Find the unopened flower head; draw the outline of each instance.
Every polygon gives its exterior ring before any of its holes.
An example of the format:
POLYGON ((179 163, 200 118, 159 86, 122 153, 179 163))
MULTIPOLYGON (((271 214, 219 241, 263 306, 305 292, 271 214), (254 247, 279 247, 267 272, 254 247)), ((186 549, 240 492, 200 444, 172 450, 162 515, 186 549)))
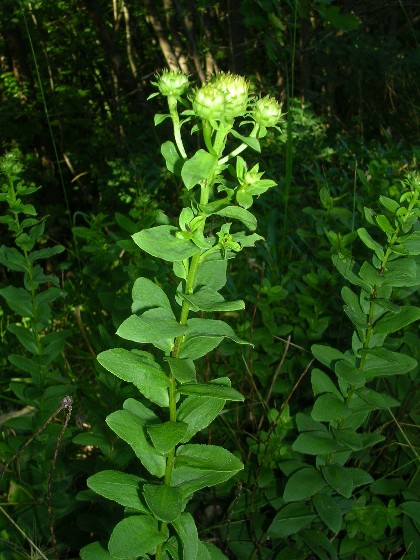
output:
POLYGON ((6 176, 19 175, 23 170, 23 165, 19 161, 17 154, 13 152, 10 152, 0 158, 0 173, 4 173, 6 176))
POLYGON ((255 105, 253 112, 253 117, 256 122, 260 125, 266 127, 271 127, 275 126, 280 122, 282 115, 282 105, 275 100, 272 96, 267 96, 258 100, 255 105))
POLYGON ((193 100, 193 109, 196 115, 203 119, 210 120, 220 120, 224 114, 226 106, 226 100, 222 91, 212 84, 207 84, 198 89, 193 100))
POLYGON ((249 93, 249 85, 245 78, 241 76, 228 73, 220 73, 215 78, 212 83, 224 94, 226 101, 225 117, 234 118, 244 114, 247 108, 249 93))
POLYGON ((160 76, 158 76, 158 80, 157 84, 160 91, 164 96, 169 96, 180 97, 187 92, 189 87, 189 83, 188 76, 184 74, 178 70, 164 70, 160 76))
POLYGON ((245 173, 243 180, 244 185, 248 186, 252 185, 261 179, 263 172, 258 172, 258 166, 256 170, 255 167, 249 171, 245 173))

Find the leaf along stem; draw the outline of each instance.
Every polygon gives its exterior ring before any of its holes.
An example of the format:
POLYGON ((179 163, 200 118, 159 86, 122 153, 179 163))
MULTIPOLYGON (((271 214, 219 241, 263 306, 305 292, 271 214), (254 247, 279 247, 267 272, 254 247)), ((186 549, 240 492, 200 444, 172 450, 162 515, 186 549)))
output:
MULTIPOLYGON (((371 295, 371 299, 369 309, 368 322, 366 335, 363 342, 363 349, 368 349, 370 340, 372 334, 374 313, 376 302, 376 294, 379 286, 375 285, 372 290, 371 295)), ((387 246, 384 257, 381 263, 380 274, 383 275, 394 246, 401 231, 401 225, 398 225, 395 230, 387 246)), ((414 207, 417 201, 418 195, 415 192, 408 206, 406 214, 400 220, 405 223, 408 218, 411 214, 414 207)), ((359 368, 360 370, 363 366, 367 355, 366 353, 361 356, 359 368)))
MULTIPOLYGON (((188 268, 188 273, 185 286, 185 292, 188 294, 193 294, 195 281, 201 258, 201 251, 199 250, 190 259, 190 264, 188 268)), ((175 378, 171 372, 169 375, 169 415, 170 421, 176 422, 177 417, 176 402, 176 389, 177 383, 175 378)), ((205 206, 208 202, 211 190, 215 180, 214 171, 206 180, 201 183, 200 205, 205 206)), ((168 454, 164 476, 164 484, 170 487, 172 472, 174 467, 176 446, 174 446, 168 454)), ((179 324, 184 326, 187 322, 190 309, 190 304, 185 298, 182 304, 179 324)), ((175 358, 179 357, 184 337, 183 335, 176 337, 171 357, 175 358)), ((155 558, 157 560, 161 560, 163 552, 163 542, 157 548, 155 558)), ((168 522, 160 521, 159 530, 161 534, 166 534, 168 522)), ((205 231, 206 215, 202 213, 204 218, 200 226, 201 234, 205 231)), ((225 136, 219 139, 220 149, 222 150, 224 146, 224 140, 228 132, 225 128, 225 136)))
MULTIPOLYGON (((366 333, 362 342, 364 351, 368 349, 373 329, 373 321, 376 302, 376 295, 380 286, 375 285, 372 289, 370 296, 370 302, 367 322, 366 333)), ((383 275, 394 246, 402 230, 401 222, 400 224, 396 228, 387 246, 380 268, 380 274, 383 275)), ((413 191, 413 195, 408 206, 407 211, 401 218, 402 223, 405 223, 410 216, 418 199, 418 193, 413 191)), ((355 390, 355 385, 350 385, 345 401, 347 405, 352 397, 355 390)), ((364 352, 361 357, 359 362, 358 369, 362 370, 367 356, 367 352, 364 352)))

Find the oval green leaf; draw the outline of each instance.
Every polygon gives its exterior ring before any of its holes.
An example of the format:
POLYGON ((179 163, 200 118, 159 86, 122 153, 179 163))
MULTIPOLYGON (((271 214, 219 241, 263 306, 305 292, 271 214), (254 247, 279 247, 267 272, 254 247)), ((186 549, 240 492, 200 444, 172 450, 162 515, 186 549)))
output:
POLYGON ((129 559, 147 554, 155 554, 158 545, 165 541, 167 536, 159 531, 158 526, 158 521, 150 516, 143 515, 139 516, 131 516, 124 519, 116 525, 111 535, 108 546, 110 554, 117 559, 129 559))

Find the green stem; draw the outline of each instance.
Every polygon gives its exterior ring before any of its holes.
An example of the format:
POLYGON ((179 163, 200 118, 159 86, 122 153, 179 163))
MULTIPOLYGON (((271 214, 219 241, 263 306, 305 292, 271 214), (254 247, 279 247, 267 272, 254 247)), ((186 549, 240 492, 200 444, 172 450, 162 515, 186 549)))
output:
MULTIPOLYGON (((196 254, 191 257, 185 288, 186 294, 193 294, 197 272, 201 261, 201 252, 199 249, 196 254)), ((176 402, 176 380, 172 374, 169 374, 169 413, 170 421, 176 422, 177 417, 176 402)), ((208 203, 210 194, 215 178, 212 173, 206 180, 201 183, 200 204, 202 207, 208 203)), ((164 476, 164 484, 170 486, 172 472, 174 467, 176 446, 170 450, 167 458, 164 476)), ((220 127, 216 135, 215 149, 217 145, 219 150, 216 154, 219 158, 224 147, 226 137, 231 127, 220 127)), ((187 325, 190 308, 190 303, 184 299, 182 305, 179 323, 181 325, 187 325)), ((174 345, 171 356, 175 358, 179 357, 184 337, 180 336, 175 339, 174 345)), ((163 552, 163 542, 157 548, 155 559, 161 560, 163 552)), ((167 522, 160 522, 160 531, 163 535, 167 532, 167 522)), ((205 228, 206 218, 205 214, 203 213, 204 218, 200 226, 202 234, 205 228)), ((211 138, 211 131, 209 130, 205 133, 211 138)), ((203 134, 206 129, 203 121, 203 134)))
POLYGON ((212 154, 216 154, 213 146, 211 137, 212 135, 212 129, 208 120, 203 119, 202 122, 203 138, 208 151, 212 154))
POLYGON ((232 128, 233 124, 228 123, 220 122, 219 127, 216 133, 214 144, 214 149, 219 158, 225 147, 226 138, 228 134, 232 128))
MULTIPOLYGON (((375 311, 376 299, 376 294, 379 288, 377 285, 372 288, 366 332, 363 342, 363 349, 368 350, 370 341, 372 335, 373 325, 373 320, 375 311)), ((393 248, 401 232, 401 226, 398 226, 395 230, 389 242, 381 263, 380 274, 382 275, 384 272, 393 248)), ((412 214, 413 209, 417 202, 418 197, 418 193, 415 193, 409 204, 406 213, 401 220, 404 224, 412 214)), ((347 392, 346 403, 349 402, 355 390, 355 386, 351 386, 347 392)), ((366 352, 361 355, 358 369, 362 369, 366 360, 367 353, 366 352)))
MULTIPOLYGON (((375 297, 379 286, 374 286, 372 292, 370 305, 369 309, 368 324, 365 340, 363 342, 363 349, 368 349, 373 327, 373 320, 375 305, 375 297)), ((382 260, 380 272, 383 274, 392 251, 392 249, 401 231, 401 226, 398 226, 388 244, 383 260, 382 260)), ((405 215, 402 219, 404 223, 411 214, 414 207, 417 201, 417 196, 414 196, 410 202, 405 215)), ((366 358, 366 352, 361 358, 359 367, 362 368, 366 358)))
POLYGON ((168 105, 171 117, 173 124, 174 136, 176 144, 181 155, 183 159, 187 159, 187 155, 183 145, 180 129, 180 121, 177 108, 177 101, 176 97, 172 96, 168 96, 168 105))
MULTIPOLYGON (((235 157, 245 150, 248 146, 249 145, 243 142, 234 150, 229 154, 218 161, 219 165, 221 165, 225 163, 231 159, 235 157)), ((249 137, 251 137, 256 138, 260 127, 259 123, 255 123, 253 129, 250 134, 249 137)))
MULTIPOLYGON (((201 253, 199 250, 191 259, 189 270, 187 277, 185 290, 187 294, 192 294, 194 289, 195 281, 200 261, 201 253)), ((169 411, 170 421, 176 422, 177 413, 176 406, 176 381, 173 375, 169 374, 169 380, 170 384, 169 389, 169 411)), ((171 477, 174 466, 176 446, 169 453, 167 459, 164 476, 164 484, 170 486, 171 477)), ((210 191, 214 181, 213 174, 201 185, 200 205, 204 205, 208 203, 210 191)), ((189 301, 183 300, 179 322, 181 326, 187 324, 190 307, 189 301)), ((180 352, 183 341, 183 335, 176 338, 172 352, 172 357, 176 358, 179 357, 180 352)), ((163 551, 163 543, 157 547, 155 559, 161 560, 163 551)), ((167 528, 167 522, 160 522, 160 532, 165 535, 167 528)), ((205 217, 200 227, 201 231, 204 232, 205 222, 205 217)))

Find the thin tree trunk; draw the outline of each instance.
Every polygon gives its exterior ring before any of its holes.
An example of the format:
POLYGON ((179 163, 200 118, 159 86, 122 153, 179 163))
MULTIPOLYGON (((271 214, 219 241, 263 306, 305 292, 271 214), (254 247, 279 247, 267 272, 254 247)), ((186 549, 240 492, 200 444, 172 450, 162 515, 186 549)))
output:
POLYGON ((135 61, 133 45, 132 40, 131 26, 130 21, 130 15, 126 4, 124 0, 122 0, 121 5, 122 11, 124 16, 125 26, 125 30, 127 55, 129 63, 134 79, 137 81, 139 73, 135 61))
POLYGON ((194 37, 194 32, 195 34, 193 19, 198 17, 197 16, 194 5, 188 2, 188 11, 182 6, 179 0, 175 0, 175 2, 178 14, 183 24, 186 34, 189 52, 193 60, 196 71, 201 83, 205 83, 207 80, 202 66, 194 37))
MULTIPOLYGON (((127 71, 122 57, 115 40, 104 20, 102 12, 97 0, 85 0, 84 4, 92 20, 93 26, 96 31, 98 38, 110 67, 115 73, 117 85, 123 89, 128 94, 137 88, 134 81, 127 71)), ((118 22, 118 14, 117 19, 118 22)))
POLYGON ((174 70, 179 68, 178 60, 162 24, 155 9, 154 2, 149 0, 145 0, 145 4, 147 11, 147 15, 146 17, 148 21, 152 26, 157 37, 162 53, 169 68, 174 70))
POLYGON ((227 8, 228 12, 229 36, 230 62, 231 69, 234 73, 243 74, 244 72, 244 68, 245 36, 246 32, 240 12, 241 0, 228 0, 227 8))
POLYGON ((206 52, 205 55, 206 77, 213 75, 218 73, 219 69, 217 62, 213 55, 212 46, 215 44, 212 31, 214 23, 214 18, 209 14, 210 10, 202 12, 201 23, 201 31, 202 35, 205 39, 206 52))
POLYGON ((180 30, 175 17, 176 11, 174 6, 172 0, 163 0, 167 25, 171 35, 172 39, 173 49, 179 65, 183 73, 188 74, 189 70, 186 53, 180 38, 180 30))

